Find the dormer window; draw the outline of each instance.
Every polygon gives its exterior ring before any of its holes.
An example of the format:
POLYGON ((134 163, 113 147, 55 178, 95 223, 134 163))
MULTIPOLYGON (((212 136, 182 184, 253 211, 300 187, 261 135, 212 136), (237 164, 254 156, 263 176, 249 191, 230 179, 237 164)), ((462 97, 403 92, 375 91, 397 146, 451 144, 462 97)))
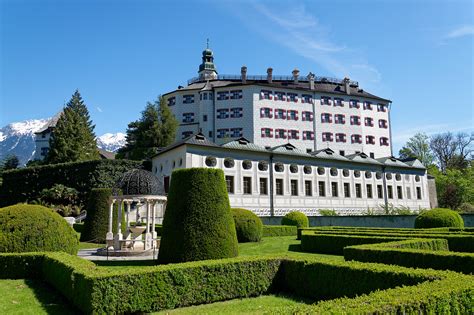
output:
POLYGON ((387 109, 385 108, 387 108, 386 105, 382 104, 378 104, 377 107, 378 112, 386 112, 387 109))
POLYGON ((366 136, 366 144, 375 144, 375 138, 376 137, 370 135, 366 136))
POLYGON ((374 125, 373 118, 369 117, 365 117, 364 122, 365 120, 365 126, 373 127, 374 125))

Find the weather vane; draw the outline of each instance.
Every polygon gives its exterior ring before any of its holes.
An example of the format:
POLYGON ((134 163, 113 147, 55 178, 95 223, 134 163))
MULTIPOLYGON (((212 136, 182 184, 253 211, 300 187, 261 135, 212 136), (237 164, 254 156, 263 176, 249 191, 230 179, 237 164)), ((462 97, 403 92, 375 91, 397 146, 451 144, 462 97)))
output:
POLYGON ((207 49, 209 49, 209 38, 207 38, 207 49))

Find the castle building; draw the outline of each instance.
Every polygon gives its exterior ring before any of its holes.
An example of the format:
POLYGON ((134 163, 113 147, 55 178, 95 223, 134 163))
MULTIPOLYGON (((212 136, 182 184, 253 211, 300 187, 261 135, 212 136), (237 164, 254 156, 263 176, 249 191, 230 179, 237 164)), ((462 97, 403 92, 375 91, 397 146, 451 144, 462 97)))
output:
POLYGON ((306 77, 302 77, 296 68, 290 76, 273 75, 273 68, 268 68, 266 75, 247 75, 247 68, 243 65, 240 75, 218 75, 214 62, 213 52, 207 48, 202 55, 202 63, 199 67, 198 77, 189 80, 186 87, 179 86, 177 90, 164 94, 170 108, 180 123, 176 141, 200 132, 217 144, 244 137, 255 144, 267 147, 272 147, 290 142, 297 148, 305 152, 309 152, 329 148, 341 155, 349 155, 363 152, 373 158, 392 156, 391 126, 390 119, 391 101, 364 91, 356 81, 352 81, 348 78, 340 79, 316 76, 310 72, 306 77))

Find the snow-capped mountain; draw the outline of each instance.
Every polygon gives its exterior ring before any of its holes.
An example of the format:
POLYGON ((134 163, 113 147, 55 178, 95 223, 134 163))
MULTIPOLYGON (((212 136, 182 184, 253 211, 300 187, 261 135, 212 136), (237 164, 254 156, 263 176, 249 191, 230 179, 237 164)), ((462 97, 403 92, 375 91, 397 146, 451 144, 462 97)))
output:
POLYGON ((112 152, 116 152, 119 148, 123 147, 126 143, 126 134, 122 133, 107 133, 97 138, 97 146, 102 149, 108 151, 112 152))
MULTIPOLYGON (((52 118, 46 119, 34 119, 11 123, 0 129, 0 161, 11 155, 16 155, 19 159, 21 165, 25 165, 29 160, 33 158, 35 151, 35 133, 43 128, 52 118)), ((115 152, 125 144, 125 133, 107 133, 97 138, 97 146, 101 149, 108 151, 115 152)))

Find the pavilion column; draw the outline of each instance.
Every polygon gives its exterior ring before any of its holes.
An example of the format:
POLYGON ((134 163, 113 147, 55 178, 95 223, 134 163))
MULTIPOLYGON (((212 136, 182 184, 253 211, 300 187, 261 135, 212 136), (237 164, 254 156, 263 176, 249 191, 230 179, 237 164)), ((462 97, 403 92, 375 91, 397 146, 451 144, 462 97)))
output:
POLYGON ((156 209, 157 203, 156 201, 152 201, 152 238, 155 239, 156 239, 157 235, 155 227, 156 223, 156 209))
POLYGON ((139 221, 139 214, 141 203, 141 201, 138 201, 136 205, 136 216, 135 220, 136 224, 137 225, 139 221))
POLYGON ((121 248, 121 242, 120 242, 123 238, 122 232, 121 231, 122 211, 123 199, 119 199, 118 207, 117 220, 117 232, 115 236, 114 249, 116 250, 120 250, 121 248))
POLYGON ((108 231, 106 235, 106 240, 109 241, 113 240, 114 239, 113 230, 113 212, 115 200, 114 199, 110 199, 109 202, 109 208, 108 227, 108 231))
POLYGON ((146 211, 146 224, 145 243, 145 250, 151 248, 151 240, 152 236, 150 232, 150 217, 151 213, 150 208, 150 203, 148 199, 145 199, 146 211))

